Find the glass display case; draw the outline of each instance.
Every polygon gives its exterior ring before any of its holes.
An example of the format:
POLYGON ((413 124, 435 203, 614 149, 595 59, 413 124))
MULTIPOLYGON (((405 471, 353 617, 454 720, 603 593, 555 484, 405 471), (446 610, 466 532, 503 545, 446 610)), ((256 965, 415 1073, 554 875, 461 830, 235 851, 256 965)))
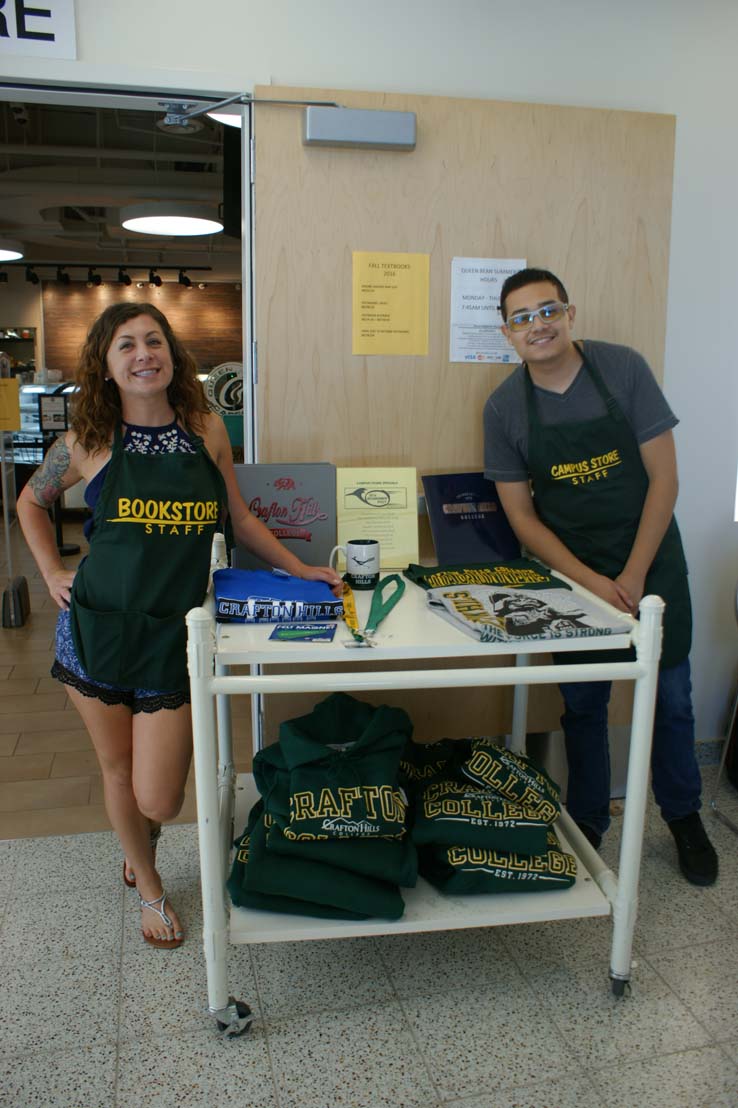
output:
MULTIPOLYGON (((45 439, 40 428, 38 398, 40 394, 50 395, 73 391, 75 387, 72 381, 62 383, 39 383, 20 385, 20 430, 12 434, 12 462, 14 469, 17 492, 19 492, 36 467, 41 463, 45 450, 53 439, 53 435, 47 434, 45 439)), ((62 502, 64 509, 84 509, 83 485, 79 484, 65 493, 62 502)))
MULTIPOLYGON (((40 430, 38 396, 41 394, 52 395, 65 386, 58 384, 37 384, 21 384, 19 389, 20 397, 20 414, 21 426, 19 431, 13 434, 14 461, 16 465, 38 466, 43 458, 44 450, 43 436, 40 430)), ((71 382, 68 387, 73 388, 71 382)))

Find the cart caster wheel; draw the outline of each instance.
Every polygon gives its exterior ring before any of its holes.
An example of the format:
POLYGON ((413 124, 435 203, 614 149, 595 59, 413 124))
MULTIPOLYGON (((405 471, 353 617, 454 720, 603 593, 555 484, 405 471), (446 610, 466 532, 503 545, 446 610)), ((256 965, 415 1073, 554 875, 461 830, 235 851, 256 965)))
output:
POLYGON ((232 999, 227 1009, 222 1010, 221 1014, 227 1014, 229 1018, 227 1022, 216 1017, 219 1032, 223 1038, 229 1039, 241 1036, 249 1030, 254 1017, 250 1007, 244 1003, 232 999))
POLYGON ((622 979, 612 979, 611 984, 613 996, 622 997, 630 994, 631 990, 630 982, 622 979))

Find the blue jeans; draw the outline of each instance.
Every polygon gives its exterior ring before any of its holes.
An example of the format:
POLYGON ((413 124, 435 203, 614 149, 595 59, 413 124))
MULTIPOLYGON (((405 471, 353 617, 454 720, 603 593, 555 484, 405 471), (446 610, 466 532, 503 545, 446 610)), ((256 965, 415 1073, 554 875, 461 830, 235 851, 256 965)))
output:
MULTIPOLYGON (((559 685, 565 704, 561 722, 564 731, 568 765, 567 809, 574 820, 590 827, 599 834, 604 834, 609 825, 610 775, 607 711, 611 688, 611 682, 578 682, 559 685)), ((700 809, 701 777, 696 758, 689 660, 659 671, 651 762, 653 791, 663 817, 668 822, 688 815, 700 809)), ((567 655, 557 654, 555 660, 564 663, 567 655)))

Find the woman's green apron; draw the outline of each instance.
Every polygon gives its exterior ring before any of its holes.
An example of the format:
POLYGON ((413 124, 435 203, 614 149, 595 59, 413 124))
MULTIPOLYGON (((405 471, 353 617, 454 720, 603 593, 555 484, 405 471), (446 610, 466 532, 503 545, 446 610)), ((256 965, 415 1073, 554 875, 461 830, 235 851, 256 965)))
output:
POLYGON ((122 687, 175 691, 187 689, 185 614, 203 601, 208 581, 213 533, 220 528, 227 498, 222 475, 206 451, 201 438, 192 437, 195 454, 146 455, 124 451, 120 429, 116 430, 110 462, 95 510, 89 553, 75 576, 70 608, 72 636, 79 660, 91 678, 122 687))
MULTIPOLYGON (((622 572, 636 536, 649 483, 636 438, 623 413, 595 366, 584 358, 582 372, 588 372, 606 405, 607 415, 591 420, 544 426, 540 420, 534 388, 526 366, 525 375, 529 428, 529 462, 535 506, 539 516, 576 557, 595 571, 613 579, 622 572)), ((644 593, 660 595, 666 604, 661 665, 671 668, 687 657, 690 648, 692 621, 686 562, 676 521, 673 516, 646 577, 644 593)))

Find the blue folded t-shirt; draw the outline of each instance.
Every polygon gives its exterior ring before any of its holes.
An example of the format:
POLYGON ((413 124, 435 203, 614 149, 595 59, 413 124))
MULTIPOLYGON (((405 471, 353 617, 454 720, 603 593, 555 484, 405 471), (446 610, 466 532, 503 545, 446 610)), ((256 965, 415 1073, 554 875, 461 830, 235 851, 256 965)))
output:
POLYGON ((216 605, 216 621, 221 622, 254 622, 258 623, 305 622, 340 618, 343 614, 343 600, 335 597, 326 582, 305 580, 276 571, 228 569, 214 571, 213 582, 216 605))

